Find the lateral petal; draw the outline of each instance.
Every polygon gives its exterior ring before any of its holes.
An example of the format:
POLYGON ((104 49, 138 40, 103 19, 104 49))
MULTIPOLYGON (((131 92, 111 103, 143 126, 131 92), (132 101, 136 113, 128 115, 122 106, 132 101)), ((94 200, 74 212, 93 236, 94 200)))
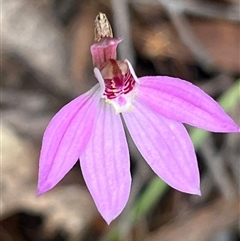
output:
POLYGON ((189 82, 180 79, 163 76, 163 77, 158 76, 154 77, 144 77, 140 78, 139 92, 136 97, 137 100, 145 104, 155 112, 160 114, 170 119, 214 132, 239 132, 240 130, 238 126, 234 122, 226 113, 217 102, 199 88, 189 82))
POLYGON ((200 194, 200 180, 198 167, 193 145, 185 128, 182 124, 156 114, 140 103, 136 101, 134 105, 134 109, 130 112, 122 113, 128 129, 133 140, 143 157, 158 176, 168 184, 174 188, 180 191, 193 194, 200 194))
POLYGON ((96 85, 86 93, 78 97, 66 105, 53 117, 45 131, 43 138, 39 164, 38 194, 39 195, 51 189, 64 177, 77 161, 79 157, 87 145, 92 134, 92 130, 95 124, 100 97, 99 92, 99 85, 96 85))
POLYGON ((126 138, 120 116, 114 112, 114 110, 110 104, 106 104, 102 99, 100 106, 100 110, 98 115, 95 129, 92 137, 86 149, 80 157, 80 163, 83 175, 87 186, 99 211, 108 224, 119 215, 125 206, 129 196, 131 183, 130 166, 130 161, 126 138))

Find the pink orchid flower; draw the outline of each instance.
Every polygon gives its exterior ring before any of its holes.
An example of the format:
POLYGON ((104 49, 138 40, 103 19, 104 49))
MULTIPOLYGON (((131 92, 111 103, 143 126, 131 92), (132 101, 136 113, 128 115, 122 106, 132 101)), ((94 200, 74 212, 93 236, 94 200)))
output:
POLYGON ((138 78, 135 73, 132 66, 127 60, 121 61, 116 59, 116 49, 121 40, 113 37, 109 34, 100 34, 99 41, 91 46, 91 51, 95 67, 94 72, 99 83, 86 93, 78 97, 66 105, 53 117, 44 134, 41 152, 39 170, 38 195, 50 190, 64 177, 79 159, 80 164, 86 184, 99 211, 108 224, 120 214, 125 206, 129 196, 131 184, 130 163, 129 151, 123 125, 123 120, 133 140, 141 154, 155 173, 170 186, 182 192, 200 195, 200 183, 199 172, 194 148, 190 138, 183 124, 184 123, 213 132, 239 132, 239 128, 234 122, 213 99, 196 86, 181 79, 164 76, 149 76, 138 78))

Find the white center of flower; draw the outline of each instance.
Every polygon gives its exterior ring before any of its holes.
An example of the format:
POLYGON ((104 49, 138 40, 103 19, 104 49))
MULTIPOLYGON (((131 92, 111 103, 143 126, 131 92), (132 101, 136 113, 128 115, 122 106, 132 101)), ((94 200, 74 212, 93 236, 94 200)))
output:
POLYGON ((132 103, 136 94, 136 84, 138 80, 135 74, 131 65, 128 61, 119 61, 111 59, 104 64, 100 70, 96 68, 94 69, 95 75, 98 80, 100 84, 102 93, 102 97, 107 101, 105 102, 112 105, 117 113, 128 111, 132 109, 132 103))

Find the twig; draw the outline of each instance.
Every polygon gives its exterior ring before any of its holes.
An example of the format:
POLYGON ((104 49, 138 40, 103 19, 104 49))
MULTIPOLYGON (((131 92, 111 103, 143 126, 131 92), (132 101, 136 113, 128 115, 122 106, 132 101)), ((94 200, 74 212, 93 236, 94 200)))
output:
POLYGON ((235 191, 226 171, 226 164, 220 155, 215 152, 214 147, 213 141, 211 136, 209 136, 205 141, 200 148, 200 151, 203 156, 205 163, 208 167, 212 177, 213 177, 214 181, 218 188, 221 193, 227 198, 233 198, 235 195, 235 191))
POLYGON ((215 69, 215 64, 213 60, 209 54, 205 51, 205 49, 196 37, 194 33, 191 28, 190 24, 182 13, 176 11, 172 11, 169 7, 168 12, 173 23, 179 35, 183 42, 189 49, 194 55, 197 60, 204 68, 208 70, 211 69, 215 69))
POLYGON ((67 70, 67 57, 66 55, 67 51, 63 36, 62 31, 53 18, 42 11, 29 1, 27 0, 8 0, 6 1, 2 1, 2 7, 4 10, 2 18, 3 19, 2 40, 3 53, 6 53, 19 56, 24 59, 28 66, 36 72, 38 79, 54 93, 59 96, 59 95, 66 96, 73 96, 73 90, 69 83, 69 76, 67 70))
POLYGON ((188 215, 184 217, 183 216, 179 217, 174 221, 167 225, 163 226, 153 233, 148 236, 144 241, 177 241, 181 240, 188 241, 196 240, 199 241, 203 241, 210 240, 211 237, 218 232, 220 232, 238 222, 239 214, 239 200, 237 199, 227 200, 222 198, 218 200, 207 206, 205 206, 197 211, 195 210, 188 215))
POLYGON ((139 0, 131 0, 135 3, 140 3, 160 5, 167 11, 182 41, 189 49, 192 52, 196 59, 206 71, 216 70, 216 66, 215 62, 195 35, 193 31, 189 22, 186 17, 186 13, 190 13, 194 15, 200 15, 201 12, 204 17, 211 17, 215 19, 218 18, 222 19, 226 18, 230 20, 239 22, 240 21, 238 8, 236 4, 235 8, 231 6, 223 8, 218 6, 214 9, 215 5, 210 4, 200 4, 195 1, 179 0, 155 0, 151 1, 139 0))
POLYGON ((223 149, 222 150, 222 156, 228 160, 228 165, 230 168, 232 172, 238 188, 238 192, 240 193, 240 164, 239 155, 240 157, 239 145, 240 141, 239 136, 238 134, 230 134, 232 135, 228 135, 225 140, 225 145, 223 149))
POLYGON ((230 4, 227 7, 226 5, 222 6, 215 3, 214 4, 207 2, 209 3, 204 3, 200 1, 196 1, 192 0, 193 1, 185 0, 131 0, 132 3, 137 4, 141 3, 144 4, 157 5, 161 4, 162 6, 166 7, 166 5, 180 12, 185 13, 191 15, 208 18, 214 19, 218 19, 231 21, 239 23, 240 21, 239 13, 240 11, 238 2, 230 4))
POLYGON ((120 59, 125 60, 123 59, 128 59, 133 66, 135 65, 135 58, 133 48, 131 33, 130 28, 130 23, 129 25, 130 19, 128 5, 128 0, 112 0, 113 17, 115 33, 115 36, 124 38, 124 43, 119 45, 119 53, 120 59))

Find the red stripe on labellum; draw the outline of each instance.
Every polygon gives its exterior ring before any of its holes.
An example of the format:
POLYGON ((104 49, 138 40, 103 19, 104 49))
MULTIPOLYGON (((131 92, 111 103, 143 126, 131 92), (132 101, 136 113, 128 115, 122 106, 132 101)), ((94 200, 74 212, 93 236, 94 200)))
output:
POLYGON ((105 83, 105 90, 104 95, 109 99, 113 99, 119 96, 120 95, 129 93, 134 87, 135 85, 135 80, 130 72, 128 66, 125 62, 121 61, 117 61, 112 59, 110 59, 105 65, 102 69, 101 72, 103 76, 105 83), (111 78, 108 77, 111 76, 111 78))

